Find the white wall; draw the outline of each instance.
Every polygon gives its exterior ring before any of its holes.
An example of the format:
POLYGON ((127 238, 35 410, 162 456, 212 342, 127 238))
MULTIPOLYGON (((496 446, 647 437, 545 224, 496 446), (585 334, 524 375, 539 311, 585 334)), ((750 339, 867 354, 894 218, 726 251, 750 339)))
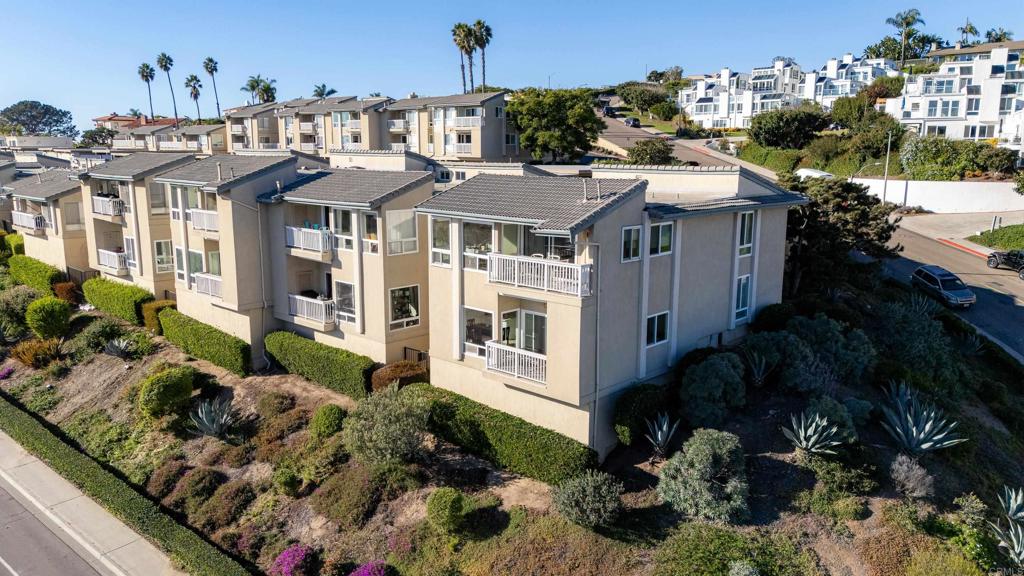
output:
MULTIPOLYGON (((889 180, 884 192, 886 200, 900 205, 917 206, 936 213, 953 213, 996 212, 1018 210, 1024 210, 1024 196, 1016 194, 1013 190, 1014 186, 1013 182, 948 182, 889 180)), ((883 194, 883 179, 857 179, 853 182, 868 186, 870 193, 881 198, 883 194)))

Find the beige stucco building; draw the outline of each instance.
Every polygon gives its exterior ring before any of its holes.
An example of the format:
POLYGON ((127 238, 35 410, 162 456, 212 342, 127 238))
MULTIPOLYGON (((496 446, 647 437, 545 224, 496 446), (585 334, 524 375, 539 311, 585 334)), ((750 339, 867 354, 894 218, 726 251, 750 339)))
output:
POLYGON ((111 150, 119 155, 126 153, 145 151, 154 152, 187 152, 202 156, 229 153, 229 144, 227 134, 227 126, 223 124, 198 124, 176 128, 172 125, 162 124, 152 124, 131 128, 123 129, 112 139, 111 150))
POLYGON ((26 254, 66 272, 70 268, 85 269, 88 264, 86 235, 83 212, 82 195, 76 173, 64 170, 49 170, 3 185, 1 190, 11 203, 11 217, 14 231, 23 234, 26 254))

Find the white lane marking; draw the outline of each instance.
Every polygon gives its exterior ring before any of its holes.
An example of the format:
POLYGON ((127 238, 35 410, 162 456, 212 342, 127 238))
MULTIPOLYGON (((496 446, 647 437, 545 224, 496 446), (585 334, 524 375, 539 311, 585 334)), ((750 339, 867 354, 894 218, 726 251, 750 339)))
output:
POLYGON ((0 557, 0 564, 13 576, 20 576, 18 572, 14 570, 14 569, 9 563, 5 561, 3 557, 0 557))

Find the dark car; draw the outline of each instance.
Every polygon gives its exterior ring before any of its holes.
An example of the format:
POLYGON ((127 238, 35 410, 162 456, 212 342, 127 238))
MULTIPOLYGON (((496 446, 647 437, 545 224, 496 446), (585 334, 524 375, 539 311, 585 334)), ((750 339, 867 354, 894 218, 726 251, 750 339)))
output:
POLYGON ((604 106, 602 109, 602 116, 605 117, 616 118, 616 109, 611 106, 604 106))
POLYGON ((989 268, 1008 268, 1017 272, 1019 277, 1024 281, 1024 251, 1020 250, 1012 250, 1003 252, 992 252, 987 259, 987 264, 989 268))
POLYGON ((641 127, 640 121, 636 118, 631 117, 624 120, 625 125, 630 127, 639 128, 641 127))
POLYGON ((911 276, 911 285, 921 290, 937 299, 947 306, 968 308, 976 303, 976 296, 956 275, 936 265, 925 265, 916 269, 911 276))

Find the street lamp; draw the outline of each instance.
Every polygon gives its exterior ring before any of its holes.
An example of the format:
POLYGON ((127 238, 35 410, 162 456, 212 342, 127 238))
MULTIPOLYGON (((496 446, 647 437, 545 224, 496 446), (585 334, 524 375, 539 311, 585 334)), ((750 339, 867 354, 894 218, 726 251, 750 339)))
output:
POLYGON ((853 173, 847 180, 851 183, 855 176, 865 169, 872 166, 881 166, 883 162, 874 162, 869 164, 866 164, 853 173))

